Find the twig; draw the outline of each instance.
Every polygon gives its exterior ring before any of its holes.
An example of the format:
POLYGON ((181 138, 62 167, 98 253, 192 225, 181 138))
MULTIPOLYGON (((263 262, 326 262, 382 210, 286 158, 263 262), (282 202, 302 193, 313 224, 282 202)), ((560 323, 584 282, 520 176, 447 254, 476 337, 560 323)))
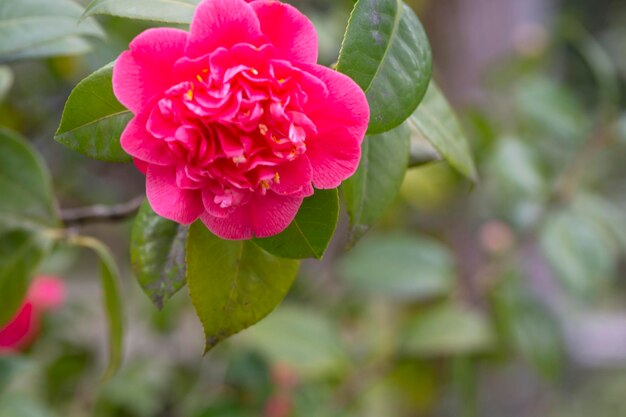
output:
POLYGON ((109 206, 105 205, 97 205, 86 207, 67 209, 61 210, 61 219, 66 226, 78 226, 88 224, 113 222, 122 221, 132 216, 136 213, 146 197, 142 195, 136 197, 129 201, 124 203, 109 206))

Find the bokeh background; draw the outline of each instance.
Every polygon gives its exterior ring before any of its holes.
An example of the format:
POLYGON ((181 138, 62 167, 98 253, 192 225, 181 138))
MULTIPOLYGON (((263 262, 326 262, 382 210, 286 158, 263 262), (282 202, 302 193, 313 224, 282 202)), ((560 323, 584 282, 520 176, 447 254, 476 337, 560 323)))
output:
MULTIPOLYGON (((184 289, 159 313, 134 281, 127 258, 131 221, 85 227, 84 233, 99 236, 114 249, 124 272, 123 292, 128 326, 124 368, 114 378, 101 385, 107 331, 101 311, 96 259, 73 249, 59 247, 41 271, 64 278, 69 291, 64 308, 46 317, 42 334, 25 353, 0 357, 0 417, 431 417, 588 417, 626 417, 626 288, 624 283, 626 239, 626 5, 623 0, 410 0, 423 22, 432 44, 436 79, 457 110, 473 149, 482 180, 473 186, 441 161, 410 169, 398 198, 381 223, 347 253, 346 219, 324 260, 306 262, 287 300, 267 319, 202 356, 202 331, 184 289)), ((87 74, 114 59, 147 24, 115 18, 101 18, 107 37, 90 39, 91 51, 81 56, 22 61, 11 66, 16 80, 0 106, 0 124, 23 133, 43 154, 52 171, 56 191, 63 208, 123 202, 143 193, 143 177, 131 166, 94 162, 52 141, 64 103, 73 86, 87 74)), ((293 0, 315 22, 320 34, 322 62, 334 64, 352 3, 348 0, 293 0)))

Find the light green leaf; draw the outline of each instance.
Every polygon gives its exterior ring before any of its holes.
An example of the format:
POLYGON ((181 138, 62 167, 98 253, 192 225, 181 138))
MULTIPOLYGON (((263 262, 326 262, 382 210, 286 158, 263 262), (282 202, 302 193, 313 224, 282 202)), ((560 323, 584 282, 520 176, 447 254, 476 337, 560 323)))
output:
POLYGON ((237 337, 236 341, 241 341, 247 345, 257 349, 272 361, 285 364, 303 376, 308 377, 318 377, 339 374, 348 362, 338 331, 330 320, 318 311, 306 309, 292 305, 283 305, 266 319, 249 329, 244 333, 237 337))
POLYGON ((293 259, 314 258, 321 259, 334 233, 338 219, 339 208, 338 193, 335 188, 334 190, 316 190, 314 195, 305 199, 295 219, 285 231, 276 236, 260 239, 253 239, 256 244, 270 253, 280 257, 293 259))
MULTIPOLYGON (((88 20, 78 24, 78 20, 82 13, 82 8, 71 0, 3 0, 0 4, 0 62, 11 60, 17 56, 28 56, 29 50, 34 48, 38 49, 36 56, 50 56, 58 52, 58 43, 67 38, 85 35, 92 36, 103 36, 103 32, 94 21, 88 20), (45 45, 55 46, 46 52, 45 45)), ((74 52, 65 49, 65 53, 74 52)))
POLYGON ((0 102, 4 101, 4 100, 13 84, 14 77, 11 68, 7 66, 0 66, 0 102))
POLYGON ((134 19, 156 21, 165 23, 180 24, 187 24, 191 22, 195 8, 199 0, 94 0, 88 6, 85 11, 83 16, 86 17, 97 15, 109 15, 134 19))
POLYGON ((360 0, 353 10, 343 42, 337 69, 351 77, 366 93, 371 112, 371 117, 368 133, 372 134, 385 132, 400 125, 415 111, 425 94, 431 77, 432 57, 429 43, 420 21, 412 10, 402 0, 360 0))
POLYGON ((400 299, 410 300, 431 298, 447 294, 452 288, 455 276, 453 259, 448 249, 440 243, 429 238, 402 234, 391 234, 382 236, 372 236, 362 240, 358 245, 343 258, 338 267, 338 274, 355 288, 378 294, 382 294, 400 299))
POLYGON ((270 313, 285 297, 296 276, 299 264, 297 261, 282 259, 269 254, 250 241, 225 241, 211 234, 200 221, 190 227, 187 245, 187 281, 192 301, 204 328, 207 351, 226 338, 258 322, 270 313))
POLYGON ((58 217, 53 197, 50 176, 43 161, 33 148, 22 138, 10 131, 0 128, 0 232, 12 228, 28 228, 33 229, 45 227, 52 228, 59 226, 58 217))
POLYGON ((50 247, 49 242, 37 234, 24 231, 13 231, 0 235, 0 329, 12 318, 22 303, 26 295, 29 283, 33 275, 36 271, 41 261, 50 247))
POLYGON ((112 87, 112 63, 95 72, 79 83, 70 94, 64 109, 61 123, 55 135, 55 140, 82 154, 97 159, 110 162, 126 162, 131 161, 131 157, 122 150, 120 143, 120 136, 132 115, 115 97, 112 87))
POLYGON ((403 124, 393 130, 379 135, 366 136, 362 145, 362 154, 359 167, 355 174, 341 185, 351 223, 351 232, 353 240, 360 237, 372 226, 376 223, 393 202, 399 191, 408 165, 410 146, 409 130, 407 124, 403 124))
POLYGON ((103 293, 103 301, 108 325, 109 335, 109 364, 102 379, 108 379, 114 375, 120 367, 123 357, 124 322, 123 315, 123 310, 119 285, 120 277, 119 271, 114 258, 108 248, 100 241, 92 238, 79 236, 70 240, 70 243, 93 250, 100 259, 101 281, 101 285, 103 293))
POLYGON ((420 136, 432 144, 441 156, 456 170, 473 181, 478 181, 477 173, 468 141, 462 130, 453 110, 436 84, 432 81, 423 101, 409 119, 413 129, 413 134, 420 136))
POLYGON ((445 304, 420 313, 409 321, 402 332, 401 350, 404 354, 423 357, 453 356, 472 353, 483 352, 493 347, 495 338, 490 324, 482 314, 464 307, 451 304, 445 304))
POLYGON ((66 37, 59 39, 41 43, 36 46, 27 49, 19 50, 5 56, 4 59, 7 61, 16 61, 21 60, 42 58, 55 56, 70 56, 83 54, 88 52, 92 49, 90 43, 86 40, 77 36, 75 37, 66 37))
POLYGON ((188 228, 156 215, 146 200, 140 209, 134 223, 131 239, 131 255, 132 267, 141 287, 159 309, 163 308, 165 302, 184 286, 186 282, 185 271, 185 246, 188 228))

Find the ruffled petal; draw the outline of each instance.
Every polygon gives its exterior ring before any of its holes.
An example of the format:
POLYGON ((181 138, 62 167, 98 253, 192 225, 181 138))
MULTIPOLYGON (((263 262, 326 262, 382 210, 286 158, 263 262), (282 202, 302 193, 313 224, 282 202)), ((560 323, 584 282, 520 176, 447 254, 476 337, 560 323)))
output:
POLYGON ((190 224, 197 220, 204 211, 201 193, 199 190, 180 189, 176 184, 176 175, 174 166, 165 167, 154 165, 149 165, 147 170, 146 181, 146 194, 149 202, 153 210, 161 216, 182 224, 190 224))
POLYGON ((257 195, 246 205, 238 207, 226 217, 222 218, 215 217, 206 213, 200 218, 211 232, 224 239, 233 240, 242 240, 257 237, 268 237, 278 234, 288 227, 295 217, 304 197, 279 196, 269 191, 265 196, 257 195))
POLYGON ((280 195, 296 195, 305 197, 309 196, 313 193, 313 189, 311 185, 312 173, 311 164, 306 156, 302 156, 289 163, 285 163, 277 166, 274 181, 271 187, 273 191, 280 195))
MULTIPOLYGON (((169 149, 165 141, 154 137, 146 130, 147 117, 143 114, 139 114, 129 122, 121 136, 120 142, 123 149, 137 160, 140 160, 151 164, 162 165, 170 165, 175 162, 169 149)), ((136 163, 139 170, 145 173, 143 166, 136 163)))
POLYGON ((251 4, 259 18, 261 31, 277 49, 280 57, 293 62, 316 63, 318 58, 318 39, 316 29, 310 20, 293 6, 276 1, 256 1, 251 4))
POLYGON ((307 156, 311 162, 313 183, 316 188, 325 189, 335 188, 356 171, 360 160, 361 150, 360 146, 365 135, 369 121, 369 108, 365 94, 353 80, 341 73, 319 65, 301 65, 300 67, 314 75, 324 82, 328 89, 328 95, 323 99, 318 96, 310 99, 307 103, 306 113, 315 124, 319 133, 313 137, 307 138, 307 156))
POLYGON ((170 28, 153 28, 145 31, 136 37, 130 44, 129 49, 121 54, 114 64, 112 85, 114 92, 119 101, 131 111, 136 114, 145 108, 151 98, 164 92, 174 84, 173 69, 175 62, 183 56, 188 35, 186 31, 170 28))
POLYGON ((259 47, 262 42, 259 20, 251 6, 242 0, 205 0, 200 3, 195 12, 190 28, 190 33, 186 49, 186 55, 191 58, 199 57, 210 53, 220 47, 229 48, 240 43, 248 43, 259 47))

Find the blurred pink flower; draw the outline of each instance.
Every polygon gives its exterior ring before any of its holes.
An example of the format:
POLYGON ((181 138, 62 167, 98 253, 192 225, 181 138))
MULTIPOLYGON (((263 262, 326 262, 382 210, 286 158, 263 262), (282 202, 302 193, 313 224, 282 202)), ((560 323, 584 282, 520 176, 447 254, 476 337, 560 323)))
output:
POLYGON ((313 194, 313 186, 322 189, 334 188, 356 171, 360 157, 360 146, 369 121, 369 109, 364 93, 349 77, 317 64, 317 34, 311 22, 294 7, 277 1, 203 0, 197 8, 189 32, 168 28, 150 29, 137 36, 114 65, 113 85, 116 96, 134 115, 120 139, 124 150, 134 157, 137 167, 147 175, 147 198, 157 214, 183 224, 189 224, 200 218, 213 233, 228 240, 271 236, 284 230, 294 218, 304 198, 313 194))
POLYGON ((39 331, 42 314, 47 311, 59 308, 63 304, 65 297, 65 287, 62 281, 54 277, 40 276, 33 281, 30 287, 25 301, 12 320, 0 330, 0 355, 10 353, 21 350, 29 346, 33 342, 39 331))

